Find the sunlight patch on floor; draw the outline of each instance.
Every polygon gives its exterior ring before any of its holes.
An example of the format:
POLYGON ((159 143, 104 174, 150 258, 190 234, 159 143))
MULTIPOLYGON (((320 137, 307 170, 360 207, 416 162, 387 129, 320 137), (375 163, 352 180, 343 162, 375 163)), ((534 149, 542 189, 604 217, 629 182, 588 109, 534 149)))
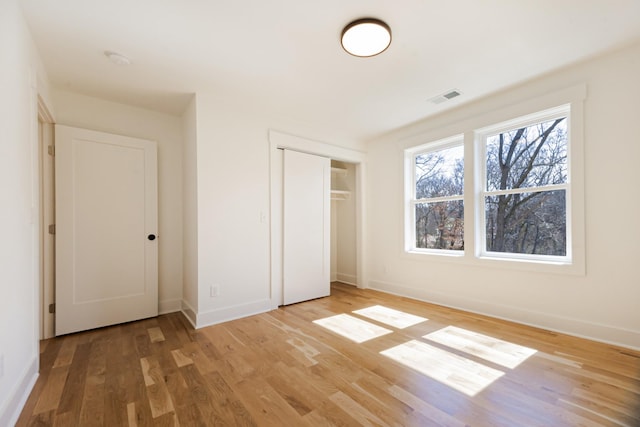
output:
POLYGON ((412 340, 405 343, 381 352, 381 354, 461 392, 469 396, 473 397, 496 380, 504 375, 504 372, 497 370, 417 340, 412 340))
POLYGON ((428 319, 393 309, 378 305, 354 311, 352 312, 399 329, 403 329, 420 323, 428 320, 428 319))
POLYGON ((351 340, 357 343, 360 343, 394 332, 390 330, 373 324, 346 314, 341 314, 313 321, 314 323, 351 340))
POLYGON ((442 344, 455 349, 511 369, 515 368, 524 361, 537 352, 537 350, 522 346, 481 334, 464 329, 452 326, 448 326, 444 328, 423 336, 423 338, 442 344))

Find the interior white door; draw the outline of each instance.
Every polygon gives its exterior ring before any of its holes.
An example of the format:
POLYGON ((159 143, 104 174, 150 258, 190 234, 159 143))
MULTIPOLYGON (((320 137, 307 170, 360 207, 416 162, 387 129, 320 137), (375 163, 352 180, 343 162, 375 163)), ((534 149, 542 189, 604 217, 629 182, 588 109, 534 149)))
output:
POLYGON ((56 191, 56 335, 60 335, 154 316, 158 314, 157 263, 157 156, 156 142, 59 125, 56 129, 55 183, 56 191))
POLYGON ((288 150, 284 150, 283 226, 283 301, 285 305, 330 295, 330 159, 318 156, 288 150))

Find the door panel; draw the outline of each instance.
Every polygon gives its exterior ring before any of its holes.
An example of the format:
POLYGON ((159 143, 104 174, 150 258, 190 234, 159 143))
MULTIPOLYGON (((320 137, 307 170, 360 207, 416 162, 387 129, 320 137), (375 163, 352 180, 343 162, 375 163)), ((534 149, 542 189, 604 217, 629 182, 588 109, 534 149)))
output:
POLYGON ((283 303, 289 304, 330 295, 330 159, 322 157, 288 150, 284 150, 283 230, 283 303))
POLYGON ((148 240, 147 235, 157 233, 157 159, 155 142, 63 126, 56 126, 56 218, 57 222, 56 255, 56 335, 130 321, 157 315, 158 303, 157 278, 157 240, 148 240))

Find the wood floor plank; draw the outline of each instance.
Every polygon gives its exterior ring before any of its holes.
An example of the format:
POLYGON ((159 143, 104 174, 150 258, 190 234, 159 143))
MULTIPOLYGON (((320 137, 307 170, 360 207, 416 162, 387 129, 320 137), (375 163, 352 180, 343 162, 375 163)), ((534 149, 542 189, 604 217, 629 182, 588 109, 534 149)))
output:
POLYGON ((364 426, 378 426, 386 427, 390 426, 364 407, 341 391, 329 396, 329 399, 340 407, 359 423, 364 426))
POLYGON ((215 370, 215 366, 212 360, 208 358, 206 354, 203 351, 199 343, 197 342, 193 342, 183 346, 180 350, 181 354, 191 360, 196 367, 203 376, 215 370))
MULTIPOLYGON (((61 413, 57 411, 55 417, 53 424, 54 427, 62 427, 75 426, 79 425, 78 418, 78 414, 70 412, 65 412, 61 413)), ((47 424, 50 425, 52 424, 47 424)))
POLYGON ((98 339, 93 342, 90 352, 86 379, 82 396, 82 402, 79 419, 79 425, 88 426, 99 426, 104 425, 105 404, 106 361, 107 339, 98 339))
POLYGON ((390 395, 403 402, 410 407, 415 413, 419 413, 421 416, 420 418, 437 425, 452 427, 464 427, 466 424, 462 421, 455 419, 452 414, 450 414, 436 407, 412 394, 403 388, 393 385, 389 389, 390 395))
POLYGON ((272 426, 276 426, 281 424, 286 421, 288 425, 305 426, 310 426, 268 383, 262 379, 244 380, 233 387, 238 392, 243 404, 254 419, 258 421, 259 425, 272 426))
POLYGON ((73 359, 76 349, 78 342, 77 336, 72 336, 65 340, 59 351, 55 361, 53 365, 54 368, 64 366, 70 365, 73 359))
POLYGON ((215 348, 217 353, 222 357, 231 352, 241 351, 247 346, 230 332, 227 329, 224 325, 214 325, 214 326, 207 328, 202 331, 208 338, 215 348))
POLYGON ((39 377, 16 425, 75 426, 99 425, 116 426, 299 426, 477 426, 481 427, 548 426, 640 426, 640 352, 391 295, 334 283, 330 297, 305 302, 242 319, 195 330, 180 312, 52 339, 41 342, 39 377), (361 337, 378 326, 391 332, 358 343, 342 335, 361 337), (313 322, 330 317, 342 336, 313 322), (486 372, 501 371, 500 377, 488 378, 486 372), (398 348, 395 360, 387 357, 390 351, 398 348), (354 317, 361 322, 340 321, 354 317))
POLYGON ((180 369, 180 370, 189 391, 190 400, 196 405, 199 414, 199 418, 203 420, 207 425, 232 425, 230 417, 226 417, 225 411, 220 409, 214 400, 213 396, 209 393, 206 381, 198 370, 194 365, 188 365, 180 369))
POLYGON ((120 332, 109 339, 107 344, 105 382, 105 397, 104 404, 105 408, 104 421, 105 425, 126 425, 128 420, 128 415, 127 406, 132 400, 129 394, 129 390, 127 377, 134 374, 128 370, 129 366, 127 358, 123 356, 123 338, 120 332))
POLYGON ((69 365, 57 368, 53 368, 49 373, 45 387, 42 391, 38 399, 35 407, 33 413, 38 414, 44 413, 58 408, 64 387, 69 371, 69 365))
POLYGON ((127 417, 128 423, 133 423, 139 427, 153 426, 155 421, 152 417, 148 402, 145 397, 145 400, 141 401, 135 401, 128 403, 127 408, 127 417))
POLYGON ((191 397, 191 392, 188 385, 179 369, 172 369, 168 368, 166 363, 162 363, 163 369, 165 373, 165 383, 174 407, 179 419, 187 421, 188 420, 195 420, 199 417, 193 417, 192 408, 193 401, 191 397))
POLYGON ((147 330, 149 335, 150 341, 152 343, 160 342, 165 341, 165 338, 163 333, 160 327, 152 327, 147 330))
POLYGON ((230 420, 230 425, 241 426, 253 426, 257 425, 254 419, 244 405, 239 399, 236 393, 218 372, 211 372, 204 376, 209 392, 216 407, 226 420, 230 420))
POLYGON ((91 342, 85 342, 77 346, 74 359, 62 393, 61 399, 57 408, 57 414, 65 413, 65 419, 72 425, 77 424, 79 420, 88 368, 91 352, 91 342))
POLYGON ((153 419, 174 411, 173 403, 170 395, 166 387, 164 374, 161 368, 157 357, 153 356, 140 358, 140 363, 146 387, 146 391, 153 419))
POLYGON ((293 368, 281 363, 277 363, 274 367, 272 374, 267 379, 268 384, 295 410, 303 417, 310 413, 315 409, 321 406, 323 400, 326 399, 326 394, 316 387, 316 385, 310 380, 308 371, 298 368, 293 368))
POLYGON ((65 340, 61 339, 52 338, 42 341, 42 342, 46 343, 44 349, 40 353, 40 374, 45 373, 52 369, 60 349, 64 343, 65 340))
POLYGON ((135 402, 131 402, 127 404, 127 426, 130 427, 136 427, 138 426, 135 408, 135 402))

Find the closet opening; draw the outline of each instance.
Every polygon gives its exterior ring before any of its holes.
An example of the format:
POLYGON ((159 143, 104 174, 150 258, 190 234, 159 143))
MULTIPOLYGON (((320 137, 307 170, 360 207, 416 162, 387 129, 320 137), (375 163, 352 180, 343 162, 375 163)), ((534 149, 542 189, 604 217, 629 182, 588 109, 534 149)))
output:
POLYGON ((310 299, 330 295, 330 282, 336 281, 363 288, 366 281, 364 265, 365 254, 363 212, 364 206, 364 182, 366 157, 364 152, 269 130, 270 152, 270 184, 271 278, 270 295, 272 308, 302 300, 298 295, 310 299), (323 222, 326 232, 324 245, 313 240, 314 256, 311 250, 290 250, 301 242, 291 237, 301 234, 312 236, 307 230, 315 229, 318 222, 306 223, 300 229, 296 217, 306 222, 306 214, 316 217, 319 210, 326 212, 323 222), (316 188, 320 186, 326 187, 326 202, 309 210, 310 202, 300 202, 307 197, 306 188, 316 188), (315 290, 299 289, 286 284, 315 281, 321 275, 323 283, 313 286, 315 290), (320 258, 324 260, 321 267, 307 260, 320 258), (301 193, 296 189, 304 179, 307 186, 301 193), (310 271, 316 272, 300 281, 301 273, 310 271), (316 178, 307 177, 307 171, 316 170, 311 174, 316 178), (305 255, 305 260, 296 255, 301 252, 305 255), (322 292, 316 292, 322 286, 326 286, 322 292), (299 162, 305 162, 301 169, 299 162), (325 169, 324 175, 319 169, 325 169), (291 170, 287 165, 294 165, 291 170))
POLYGON ((331 259, 330 278, 331 282, 339 282, 357 287, 356 214, 356 197, 355 164, 331 159, 331 259))

